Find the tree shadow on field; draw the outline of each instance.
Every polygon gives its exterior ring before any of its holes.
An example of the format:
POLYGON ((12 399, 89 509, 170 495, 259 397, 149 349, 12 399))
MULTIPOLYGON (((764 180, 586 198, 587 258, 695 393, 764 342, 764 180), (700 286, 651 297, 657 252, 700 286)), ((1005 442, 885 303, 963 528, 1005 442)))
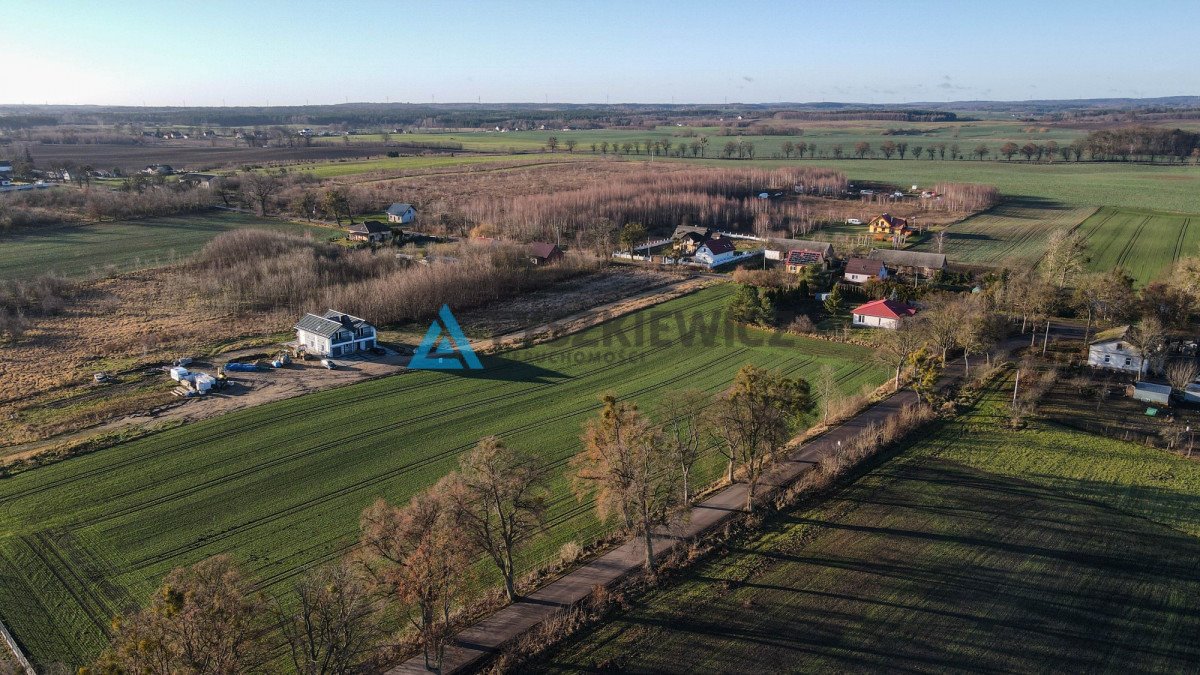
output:
POLYGON ((479 359, 483 367, 479 369, 464 368, 460 369, 447 369, 439 371, 451 375, 456 375, 465 379, 479 379, 484 380, 548 384, 568 379, 569 375, 524 360, 492 355, 481 355, 479 359))
POLYGON ((1042 197, 1025 195, 1008 195, 997 205, 987 212, 1012 218, 1024 218, 1036 221, 1040 216, 1021 212, 1025 210, 1062 211, 1073 207, 1061 201, 1042 197))

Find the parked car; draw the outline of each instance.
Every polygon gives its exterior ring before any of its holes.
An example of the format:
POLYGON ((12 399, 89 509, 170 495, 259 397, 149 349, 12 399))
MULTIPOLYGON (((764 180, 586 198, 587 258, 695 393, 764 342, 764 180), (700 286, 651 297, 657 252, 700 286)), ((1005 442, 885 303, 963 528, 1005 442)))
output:
POLYGON ((848 218, 846 221, 847 224, 854 225, 861 225, 863 224, 861 220, 856 218, 848 218))
POLYGON ((333 370, 338 368, 338 364, 330 359, 321 359, 321 365, 327 369, 333 370))

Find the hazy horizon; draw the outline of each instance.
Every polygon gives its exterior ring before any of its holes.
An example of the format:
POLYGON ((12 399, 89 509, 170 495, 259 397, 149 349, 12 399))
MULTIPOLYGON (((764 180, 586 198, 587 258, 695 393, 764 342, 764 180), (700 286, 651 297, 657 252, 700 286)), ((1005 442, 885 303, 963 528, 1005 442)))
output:
POLYGON ((202 6, 136 0, 115 6, 72 0, 50 4, 2 0, 9 53, 29 55, 0 73, 0 104, 173 106, 273 106, 359 102, 437 103, 682 104, 841 102, 867 104, 938 103, 968 100, 1010 101, 1097 98, 1152 98, 1200 92, 1200 48, 1190 31, 1200 20, 1200 3, 1171 0, 1148 8, 1125 3, 1019 1, 985 8, 937 0, 900 5, 866 0, 831 8, 823 3, 614 2, 521 4, 444 2, 431 7, 366 0, 334 6, 312 1, 242 3, 214 0, 202 6), (1159 48, 1144 48, 1143 40, 1154 40, 1159 48))

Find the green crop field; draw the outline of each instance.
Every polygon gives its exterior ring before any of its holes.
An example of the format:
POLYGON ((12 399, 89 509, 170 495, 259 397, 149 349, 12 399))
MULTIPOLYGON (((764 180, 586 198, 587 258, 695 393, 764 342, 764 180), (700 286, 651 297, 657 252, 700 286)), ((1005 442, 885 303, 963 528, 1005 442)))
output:
MULTIPOLYGON (((958 262, 1016 267, 1036 264, 1044 253, 1047 240, 1051 233, 1057 230, 1069 230, 1082 222, 1096 211, 1095 207, 1070 206, 1028 198, 1009 199, 989 210, 953 224, 947 230, 942 250, 951 260, 958 262)), ((913 248, 922 251, 937 251, 937 245, 931 236, 913 248)))
MULTIPOLYGON (((754 143, 757 157, 767 157, 782 153, 782 144, 787 141, 816 144, 827 149, 834 144, 842 144, 848 155, 856 142, 866 141, 876 149, 886 141, 924 146, 934 143, 959 144, 963 152, 969 153, 979 143, 987 144, 995 150, 1010 140, 1020 145, 1030 141, 1040 143, 1052 141, 1065 145, 1085 135, 1083 131, 1058 127, 1047 128, 1011 121, 936 122, 868 121, 838 122, 814 121, 810 122, 786 122, 789 128, 801 127, 802 133, 788 136, 770 135, 723 136, 721 127, 681 126, 659 126, 653 129, 623 128, 495 132, 479 130, 463 130, 427 133, 389 134, 389 141, 396 143, 460 143, 464 150, 498 152, 527 152, 542 150, 551 136, 557 139, 562 153, 568 140, 576 141, 575 153, 591 152, 591 144, 636 142, 668 140, 673 143, 689 143, 702 137, 708 137, 707 156, 719 156, 724 142, 748 140, 754 143), (900 135, 885 134, 894 129, 903 129, 910 133, 900 135)), ((349 137, 351 144, 381 143, 382 134, 361 134, 349 137)), ((315 139, 316 143, 329 144, 344 143, 343 137, 323 137, 315 139)))
POLYGON ((259 228, 298 233, 310 232, 319 239, 340 234, 328 228, 264 219, 237 213, 212 212, 199 215, 149 218, 141 220, 108 222, 85 225, 61 225, 22 229, 0 234, 0 278, 23 278, 50 271, 73 277, 122 272, 168 264, 196 252, 217 235, 236 229, 259 228))
POLYGON ((876 160, 756 160, 742 161, 712 160, 694 160, 703 163, 729 167, 744 166, 778 167, 785 166, 823 166, 843 171, 852 180, 868 180, 886 182, 907 188, 914 184, 930 187, 940 181, 973 182, 996 186, 1004 196, 1027 197, 1073 205, 1106 206, 1154 209, 1192 213, 1200 211, 1200 166, 1155 166, 1127 163, 1054 163, 1028 164, 1022 161, 876 160))
MULTIPOLYGON (((775 334, 738 330, 720 317, 733 289, 723 284, 541 346, 484 358, 484 371, 413 372, 265 405, 197 423, 0 480, 0 616, 38 663, 83 664, 101 648, 110 616, 138 605, 170 569, 221 552, 231 553, 270 593, 286 590, 288 580, 307 567, 342 554, 355 543, 358 513, 379 495, 401 503, 455 467, 456 457, 483 435, 499 434, 515 447, 535 452, 556 469, 547 532, 525 553, 525 568, 550 559, 567 540, 585 543, 604 532, 590 504, 576 501, 564 476, 568 458, 578 451, 581 423, 598 409, 598 394, 610 390, 648 407, 665 391, 693 387, 715 392, 727 386, 739 366, 751 362, 811 378, 823 364, 832 364, 845 391, 877 385, 887 377, 861 347, 775 334), (714 338, 706 343, 695 322, 706 322, 714 338)), ((701 469, 702 477, 715 478, 721 468, 714 453, 701 469)))
POLYGON ((1017 432, 1002 425, 1010 382, 993 389, 976 409, 927 435, 819 505, 781 515, 764 533, 702 564, 548 655, 530 672, 862 672, 1194 672, 1200 665, 1200 612, 1200 463, 1157 450, 1037 423, 1017 432))
MULTIPOLYGON (((314 162, 288 166, 290 171, 311 174, 319 178, 336 178, 383 171, 397 171, 435 169, 458 166, 468 168, 474 165, 483 165, 504 162, 510 163, 517 162, 540 163, 547 161, 545 157, 521 157, 498 155, 473 155, 455 156, 431 155, 429 156, 404 156, 392 158, 384 156, 367 160, 357 160, 314 162)), ((563 156, 562 161, 568 161, 568 157, 563 156)))
POLYGON ((1179 258, 1200 255, 1200 215, 1177 214, 1146 210, 1122 209, 1106 207, 1101 209, 1081 224, 1079 230, 1087 239, 1091 270, 1103 271, 1120 267, 1126 269, 1141 286, 1158 278, 1179 258))

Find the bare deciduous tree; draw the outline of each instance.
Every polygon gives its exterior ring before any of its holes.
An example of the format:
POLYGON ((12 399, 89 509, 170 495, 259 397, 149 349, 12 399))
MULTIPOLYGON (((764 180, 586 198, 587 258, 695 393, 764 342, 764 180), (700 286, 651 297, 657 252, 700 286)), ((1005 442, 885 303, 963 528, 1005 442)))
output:
POLYGON ((277 176, 266 173, 249 172, 242 178, 242 187, 248 196, 258 207, 260 215, 266 215, 268 204, 271 199, 284 188, 284 184, 277 176))
POLYGON ((718 401, 715 414, 716 428, 715 432, 723 442, 730 461, 730 475, 735 461, 742 466, 748 487, 746 509, 752 511, 756 487, 767 465, 790 439, 800 414, 811 409, 813 404, 809 383, 803 379, 786 377, 780 373, 766 370, 752 365, 745 365, 738 372, 733 384, 718 401))
POLYGON ((595 494, 598 515, 605 521, 613 512, 620 512, 629 531, 643 537, 645 549, 645 568, 654 571, 653 530, 669 521, 679 503, 679 471, 670 453, 666 452, 657 431, 633 404, 617 401, 613 395, 607 394, 601 397, 604 405, 599 416, 586 422, 583 436, 584 450, 571 462, 575 469, 574 488, 581 499, 588 494, 595 494))
POLYGON ((290 656, 297 673, 304 675, 339 675, 357 672, 385 634, 379 625, 378 604, 373 598, 366 580, 351 562, 344 560, 315 569, 301 577, 294 585, 294 605, 279 604, 276 609, 281 631, 288 643, 290 656))
POLYGON ((365 509, 360 519, 361 541, 366 558, 366 566, 378 591, 399 604, 414 607, 410 620, 421 637, 426 667, 432 670, 440 669, 448 636, 453 605, 467 582, 470 561, 469 548, 444 496, 432 491, 415 495, 409 505, 399 509, 381 498, 365 509))
POLYGON ((506 595, 510 601, 516 600, 514 555, 518 547, 540 527, 546 506, 544 485, 546 470, 532 457, 509 449, 499 437, 489 436, 480 440, 472 451, 461 458, 459 471, 444 478, 441 489, 448 497, 458 524, 474 548, 491 559, 502 575, 506 595))
POLYGON ((220 555, 202 561, 191 567, 174 569, 166 578, 145 609, 114 621, 115 632, 109 648, 104 651, 94 668, 94 673, 125 672, 139 675, 155 673, 210 673, 230 675, 249 671, 259 664, 266 654, 261 636, 266 626, 263 598, 251 586, 228 556, 220 555))
POLYGON ((681 390, 667 393, 659 405, 658 411, 661 422, 662 434, 672 457, 680 470, 682 503, 686 505, 691 502, 690 478, 693 467, 701 455, 703 439, 705 434, 704 416, 712 402, 709 395, 699 390, 681 390))

